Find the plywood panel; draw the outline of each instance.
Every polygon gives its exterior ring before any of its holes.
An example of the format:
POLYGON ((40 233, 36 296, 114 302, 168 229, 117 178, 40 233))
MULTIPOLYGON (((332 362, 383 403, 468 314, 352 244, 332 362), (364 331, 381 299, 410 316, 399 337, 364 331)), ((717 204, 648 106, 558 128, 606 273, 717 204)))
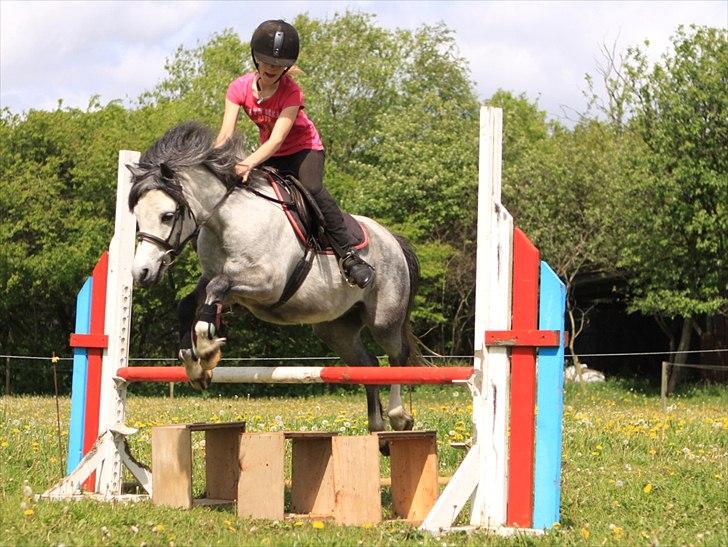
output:
POLYGON ((434 505, 439 493, 437 470, 437 449, 435 432, 427 436, 423 436, 407 438, 390 438, 391 492, 394 514, 412 522, 421 522, 426 516, 434 505))
POLYGON ((162 505, 181 508, 190 508, 192 504, 192 472, 191 433, 184 425, 152 427, 152 485, 153 489, 152 500, 155 505, 162 505))
POLYGON ((284 515, 284 433, 243 433, 240 438, 239 459, 239 466, 240 472, 237 493, 237 515, 242 518, 256 518, 278 520, 282 520, 284 515))
POLYGON ((291 506, 291 510, 295 513, 306 513, 315 516, 333 516, 334 512, 335 498, 331 434, 326 438, 292 437, 291 506))
POLYGON ((334 469, 335 507, 334 513, 336 522, 345 525, 360 525, 380 522, 382 517, 381 500, 379 485, 379 462, 378 439, 374 434, 364 436, 332 437, 332 446, 334 469))
POLYGON ((205 460, 207 497, 212 499, 227 500, 235 500, 237 496, 237 487, 239 471, 238 461, 240 436, 244 431, 244 424, 240 425, 231 425, 226 428, 205 429, 205 440, 206 456, 205 460))

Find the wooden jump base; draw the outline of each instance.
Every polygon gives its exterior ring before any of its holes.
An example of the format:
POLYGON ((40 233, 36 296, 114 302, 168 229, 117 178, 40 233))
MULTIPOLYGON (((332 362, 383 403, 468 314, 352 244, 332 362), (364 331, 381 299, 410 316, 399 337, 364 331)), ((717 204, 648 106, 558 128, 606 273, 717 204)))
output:
MULTIPOLYGON (((398 384, 446 384, 466 381, 474 374, 473 367, 354 367, 350 366, 334 367, 300 367, 282 366, 280 367, 216 367, 213 371, 211 383, 269 384, 312 384, 316 383, 337 384, 385 385, 398 384)), ((149 366, 121 367, 117 372, 118 377, 128 382, 187 382, 188 378, 184 367, 149 366)))
MULTIPOLYGON (((217 367, 212 374, 214 383, 339 383, 362 384, 429 384, 464 383, 472 394, 473 443, 420 527, 435 534, 452 529, 455 519, 470 500, 470 526, 508 534, 528 529, 542 531, 559 522, 564 342, 565 288, 524 233, 514 226, 513 219, 501 202, 501 150, 502 110, 481 107, 480 130, 474 352, 473 367, 217 367)), ((126 437, 136 431, 125 425, 126 388, 129 382, 150 381, 169 382, 187 380, 183 367, 129 367, 128 354, 133 288, 131 269, 134 254, 136 221, 126 205, 131 179, 125 164, 138 162, 138 152, 121 151, 119 158, 115 229, 108 253, 105 252, 77 298, 76 332, 71 336, 74 360, 67 476, 42 496, 51 499, 76 498, 82 489, 106 500, 125 499, 121 494, 123 465, 127 467, 151 496, 153 489, 151 472, 127 454, 126 437)))

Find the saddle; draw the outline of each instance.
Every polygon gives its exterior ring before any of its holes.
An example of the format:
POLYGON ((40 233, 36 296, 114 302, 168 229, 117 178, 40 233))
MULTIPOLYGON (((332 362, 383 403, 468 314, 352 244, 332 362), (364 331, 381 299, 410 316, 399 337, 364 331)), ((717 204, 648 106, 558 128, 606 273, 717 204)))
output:
MULTIPOLYGON (((318 254, 335 254, 328 235, 325 231, 325 223, 320 210, 313 196, 296 178, 290 175, 282 176, 275 168, 263 167, 267 179, 279 201, 283 206, 284 211, 299 241, 305 246, 312 246, 318 254)), ((352 247, 358 250, 366 248, 369 242, 367 233, 363 226, 348 213, 341 211, 352 247)))
MULTIPOLYGON (((325 230, 325 222, 322 213, 310 192, 294 177, 290 175, 282 176, 276 169, 266 166, 260 169, 275 193, 276 199, 260 192, 248 184, 243 187, 258 196, 281 205, 297 237, 304 247, 305 251, 289 278, 279 299, 271 308, 276 308, 288 301, 303 283, 309 272, 316 254, 334 254, 330 239, 325 230)), ((357 250, 365 249, 369 243, 368 234, 363 226, 349 214, 342 211, 351 246, 357 250)))

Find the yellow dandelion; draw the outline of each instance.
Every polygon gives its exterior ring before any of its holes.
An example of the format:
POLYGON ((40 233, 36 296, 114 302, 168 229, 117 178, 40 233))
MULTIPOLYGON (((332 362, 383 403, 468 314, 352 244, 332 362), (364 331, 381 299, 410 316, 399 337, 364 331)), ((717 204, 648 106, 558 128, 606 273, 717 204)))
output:
POLYGON ((590 531, 586 528, 582 527, 580 531, 580 535, 587 541, 590 536, 590 531))
POLYGON ((164 531, 165 529, 164 525, 160 524, 158 524, 153 526, 152 531, 155 533, 160 533, 164 531))
POLYGON ((301 527, 299 526, 303 526, 304 522, 299 520, 299 521, 294 522, 294 526, 301 527))
POLYGON ((649 494, 653 490, 653 486, 651 483, 647 483, 643 488, 643 492, 649 494))
POLYGON ((34 510, 32 508, 28 508, 24 510, 23 514, 28 517, 33 515, 34 514, 34 510))
POLYGON ((323 529, 326 527, 325 526, 324 522, 317 520, 312 522, 312 527, 315 529, 323 529))
POLYGON ((365 522, 361 527, 365 529, 371 529, 373 526, 373 524, 369 522, 365 522))

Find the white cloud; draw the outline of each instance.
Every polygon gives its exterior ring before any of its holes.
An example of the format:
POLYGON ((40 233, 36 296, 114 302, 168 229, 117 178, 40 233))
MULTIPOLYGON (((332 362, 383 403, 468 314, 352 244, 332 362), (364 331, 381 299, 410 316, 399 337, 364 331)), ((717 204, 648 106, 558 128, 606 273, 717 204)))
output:
POLYGON ((349 9, 376 14, 376 23, 391 28, 411 28, 442 21, 453 30, 461 53, 468 62, 480 96, 484 99, 499 87, 526 94, 532 99, 540 96, 540 106, 556 116, 562 103, 576 108, 583 104, 580 91, 584 86, 584 73, 595 72, 601 42, 610 45, 618 38, 618 50, 650 40, 650 58, 655 59, 669 46, 669 38, 680 24, 728 25, 728 5, 725 1, 683 2, 503 2, 417 2, 341 1, 313 2, 291 1, 266 2, 208 1, 156 2, 89 1, 85 2, 21 2, 0 0, 0 104, 15 110, 55 107, 57 97, 63 97, 66 105, 86 107, 89 97, 98 92, 104 100, 137 96, 142 90, 152 88, 164 74, 164 59, 172 56, 179 45, 190 47, 229 26, 246 38, 260 21, 269 18, 291 19, 306 11, 311 17, 326 18, 349 9))

